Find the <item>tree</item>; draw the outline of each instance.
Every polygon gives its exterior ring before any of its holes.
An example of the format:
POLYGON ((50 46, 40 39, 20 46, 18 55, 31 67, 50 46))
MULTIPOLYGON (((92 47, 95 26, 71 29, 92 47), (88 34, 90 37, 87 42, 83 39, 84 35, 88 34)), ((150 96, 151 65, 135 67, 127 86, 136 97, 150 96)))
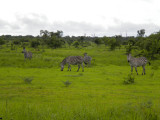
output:
POLYGON ((50 32, 46 30, 40 30, 40 36, 41 36, 43 40, 42 43, 42 47, 44 44, 48 44, 49 36, 50 38, 50 32))
POLYGON ((132 45, 133 46, 134 46, 136 42, 134 38, 130 38, 128 41, 128 44, 132 45))
POLYGON ((56 37, 57 36, 59 38, 61 38, 63 35, 63 31, 56 30, 58 31, 54 33, 56 37))
POLYGON ((118 45, 116 39, 114 38, 110 38, 108 41, 108 45, 110 46, 110 50, 115 50, 115 49, 117 46, 118 45))
POLYGON ((145 29, 142 29, 137 31, 138 35, 136 36, 143 37, 144 37, 145 31, 145 29))
POLYGON ((73 42, 73 40, 69 40, 71 39, 67 40, 67 42, 69 46, 70 47, 73 42))
POLYGON ((103 43, 104 41, 105 46, 109 45, 108 44, 109 38, 105 36, 103 37, 102 38, 103 43))
POLYGON ((99 38, 95 38, 95 41, 94 41, 97 45, 97 46, 101 44, 102 44, 102 40, 99 38))
POLYGON ((40 36, 45 37, 46 37, 50 36, 50 32, 46 30, 40 30, 40 36))
POLYGON ((135 44, 137 47, 138 45, 139 51, 140 49, 140 54, 141 54, 146 57, 150 59, 156 59, 160 52, 160 32, 156 32, 158 33, 151 34, 150 36, 146 37, 138 37, 138 39, 135 44))
POLYGON ((21 43, 21 41, 19 40, 14 40, 13 43, 15 45, 20 45, 21 43))
POLYGON ((55 37, 57 36, 52 36, 49 40, 48 45, 49 47, 57 49, 55 48, 57 48, 61 47, 63 44, 64 43, 61 38, 55 37))
POLYGON ((4 42, 3 38, 0 38, 0 45, 1 45, 5 44, 5 40, 4 42))
POLYGON ((44 42, 44 44, 48 45, 49 47, 56 48, 61 47, 64 42, 63 42, 61 38, 63 34, 63 31, 56 30, 58 31, 56 32, 50 32, 46 30, 40 30, 40 35, 42 38, 44 42))
POLYGON ((78 40, 79 43, 83 46, 83 45, 85 38, 84 36, 80 36, 78 40))
POLYGON ((36 39, 35 39, 31 41, 31 47, 36 48, 40 45, 40 42, 36 39))

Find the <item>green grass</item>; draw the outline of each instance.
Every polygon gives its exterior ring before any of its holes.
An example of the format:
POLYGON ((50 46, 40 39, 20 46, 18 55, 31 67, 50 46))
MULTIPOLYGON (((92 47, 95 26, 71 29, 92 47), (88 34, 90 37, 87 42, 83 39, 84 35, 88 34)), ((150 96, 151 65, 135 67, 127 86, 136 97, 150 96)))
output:
POLYGON ((160 96, 160 70, 157 68, 152 67, 159 63, 159 61, 154 61, 153 66, 146 66, 146 75, 141 75, 142 71, 142 68, 138 68, 139 75, 136 75, 135 71, 133 72, 134 80, 133 84, 126 85, 123 83, 130 73, 130 68, 125 55, 125 49, 110 51, 108 49, 101 47, 94 47, 96 48, 73 49, 64 48, 55 50, 45 49, 45 52, 30 50, 34 53, 32 61, 24 61, 24 58, 20 48, 16 51, 10 51, 6 49, 0 49, 0 117, 7 120, 39 120, 78 120, 118 120, 156 120, 160 118, 160 102, 159 104, 160 96), (95 59, 95 63, 92 60, 91 67, 85 67, 83 73, 81 68, 79 72, 76 72, 77 66, 72 66, 72 71, 67 71, 67 66, 65 66, 64 72, 60 71, 60 62, 66 57, 70 55, 82 55, 86 52, 95 59), (24 78, 32 78, 32 82, 29 84, 24 83, 24 78), (67 88, 64 83, 66 81, 72 82, 67 88))

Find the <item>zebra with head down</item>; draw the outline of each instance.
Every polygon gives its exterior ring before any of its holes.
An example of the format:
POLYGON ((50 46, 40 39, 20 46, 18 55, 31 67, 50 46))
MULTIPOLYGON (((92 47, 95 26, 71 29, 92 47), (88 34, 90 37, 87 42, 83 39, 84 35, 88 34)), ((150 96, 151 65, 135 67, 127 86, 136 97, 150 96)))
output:
POLYGON ((148 62, 149 64, 150 66, 150 61, 149 63, 148 60, 146 59, 148 58, 142 57, 136 58, 131 56, 131 54, 128 54, 127 59, 130 64, 131 68, 131 72, 133 72, 133 68, 134 66, 138 76, 137 66, 138 67, 142 66, 143 70, 142 75, 144 74, 145 76, 145 66, 147 63, 148 62))
POLYGON ((25 60, 28 59, 32 59, 32 52, 29 51, 27 52, 24 46, 23 49, 22 53, 24 53, 24 56, 25 60))
POLYGON ((61 71, 63 71, 65 63, 66 64, 68 64, 68 72, 70 70, 71 72, 71 65, 78 65, 78 69, 77 72, 78 72, 80 68, 80 64, 82 67, 82 71, 84 71, 83 62, 83 57, 81 56, 71 56, 67 57, 64 59, 63 60, 61 63, 61 71))

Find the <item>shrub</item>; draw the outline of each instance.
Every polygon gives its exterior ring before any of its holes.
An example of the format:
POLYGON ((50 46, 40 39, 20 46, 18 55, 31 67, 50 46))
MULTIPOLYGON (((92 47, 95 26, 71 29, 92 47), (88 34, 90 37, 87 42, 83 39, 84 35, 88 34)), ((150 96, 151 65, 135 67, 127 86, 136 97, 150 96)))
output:
POLYGON ((37 40, 32 40, 31 43, 31 47, 36 48, 40 45, 40 42, 37 40))
POLYGON ((63 82, 66 87, 67 87, 72 83, 68 80, 64 82, 63 82))
POLYGON ((5 42, 1 37, 0 39, 0 45, 6 44, 5 43, 5 42))
POLYGON ((27 77, 23 78, 23 79, 26 84, 31 84, 31 83, 33 79, 33 77, 27 77))
POLYGON ((79 47, 80 43, 78 41, 74 41, 73 44, 74 47, 77 48, 79 47))
POLYGON ((127 79, 126 77, 123 83, 126 84, 133 84, 134 82, 135 77, 131 74, 128 74, 128 75, 127 79))
POLYGON ((64 41, 62 39, 55 36, 53 36, 49 39, 48 44, 48 46, 52 48, 56 48, 54 49, 59 48, 64 44, 64 41))

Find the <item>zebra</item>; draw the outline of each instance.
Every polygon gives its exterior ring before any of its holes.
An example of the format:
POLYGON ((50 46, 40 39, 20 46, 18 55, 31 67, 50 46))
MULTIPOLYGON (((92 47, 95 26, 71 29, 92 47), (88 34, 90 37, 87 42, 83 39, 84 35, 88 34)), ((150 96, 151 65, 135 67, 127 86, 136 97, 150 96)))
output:
POLYGON ((91 57, 86 54, 88 53, 84 53, 84 62, 86 67, 87 63, 89 66, 91 63, 92 58, 91 57))
POLYGON ((142 75, 144 74, 145 76, 145 66, 147 63, 148 62, 149 64, 150 66, 150 61, 149 63, 148 60, 144 57, 142 57, 136 58, 131 56, 131 54, 128 54, 127 59, 130 64, 131 68, 131 72, 133 72, 133 68, 134 66, 137 74, 138 76, 137 67, 138 67, 142 66, 143 70, 142 75))
POLYGON ((25 60, 28 59, 30 59, 31 61, 32 57, 32 52, 29 51, 27 52, 24 46, 23 49, 22 53, 24 53, 24 56, 25 60))
POLYGON ((71 63, 73 65, 78 65, 78 69, 77 72, 78 72, 80 68, 80 64, 82 67, 82 72, 84 72, 83 61, 83 57, 81 56, 70 56, 68 57, 67 57, 64 59, 63 60, 61 63, 61 71, 63 71, 65 63, 66 64, 68 64, 68 72, 70 70, 71 72, 71 65, 70 67, 71 63))

